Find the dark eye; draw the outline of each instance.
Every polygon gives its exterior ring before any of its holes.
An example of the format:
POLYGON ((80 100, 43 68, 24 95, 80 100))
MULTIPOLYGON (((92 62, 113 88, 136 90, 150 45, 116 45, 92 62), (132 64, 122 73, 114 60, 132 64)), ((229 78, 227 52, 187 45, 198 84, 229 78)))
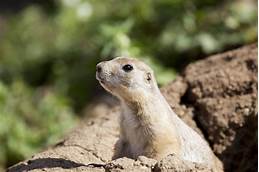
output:
POLYGON ((129 72, 133 70, 133 66, 129 64, 127 64, 122 67, 122 68, 125 72, 129 72))

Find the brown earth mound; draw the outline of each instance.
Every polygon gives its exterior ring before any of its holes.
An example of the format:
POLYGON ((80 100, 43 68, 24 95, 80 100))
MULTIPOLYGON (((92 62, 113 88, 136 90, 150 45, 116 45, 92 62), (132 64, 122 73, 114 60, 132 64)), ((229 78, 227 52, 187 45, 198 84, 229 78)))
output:
MULTIPOLYGON (((224 163, 225 171, 257 171, 257 73, 257 45, 251 45, 236 50, 213 56, 203 60, 190 64, 176 80, 161 89, 164 95, 176 113, 189 125, 207 139, 214 151, 222 161, 224 163)), ((111 161, 113 151, 113 147, 118 137, 118 119, 120 108, 116 103, 106 103, 104 101, 91 108, 94 117, 86 120, 79 125, 76 130, 69 134, 64 140, 47 150, 37 154, 30 159, 9 168, 8 171, 95 171, 202 171, 211 171, 211 169, 206 168, 206 164, 199 164, 181 160, 174 155, 170 155, 159 162, 155 160, 144 157, 140 157, 136 160, 126 158, 122 158, 111 161)))

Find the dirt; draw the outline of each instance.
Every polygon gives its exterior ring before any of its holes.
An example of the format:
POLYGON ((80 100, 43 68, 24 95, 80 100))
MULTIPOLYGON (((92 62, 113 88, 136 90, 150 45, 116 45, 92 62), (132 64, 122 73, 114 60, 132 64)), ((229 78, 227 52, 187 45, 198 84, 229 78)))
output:
MULTIPOLYGON (((235 50, 209 57, 204 60, 198 61, 187 66, 179 76, 171 83, 160 89, 173 109, 184 121, 207 140, 215 153, 221 160, 224 164, 225 171, 257 171, 257 120, 258 116, 257 103, 257 45, 254 44, 235 50)), ((110 98, 106 98, 92 104, 86 112, 91 117, 81 122, 81 124, 65 138, 54 146, 38 154, 27 160, 19 163, 9 168, 8 171, 94 171, 156 171, 213 171, 210 169, 206 168, 206 164, 200 164, 184 161, 180 159, 175 155, 170 155, 159 161, 140 156, 137 160, 122 158, 112 161, 113 149, 115 143, 118 138, 118 119, 120 111, 120 107, 117 102, 110 98)))

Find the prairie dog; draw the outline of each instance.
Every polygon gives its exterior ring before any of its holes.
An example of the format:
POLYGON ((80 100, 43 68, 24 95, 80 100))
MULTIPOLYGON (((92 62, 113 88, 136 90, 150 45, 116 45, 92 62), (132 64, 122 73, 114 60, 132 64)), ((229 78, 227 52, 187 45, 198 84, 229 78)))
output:
POLYGON ((114 158, 127 157, 136 159, 137 157, 142 155, 159 160, 170 154, 175 154, 182 159, 194 162, 206 164, 215 171, 222 171, 221 163, 214 154, 205 140, 197 133, 187 125, 176 115, 160 92, 152 70, 148 65, 134 58, 118 57, 112 60, 101 62, 96 66, 96 77, 102 87, 115 96, 119 98, 122 106, 122 111, 120 119, 120 137, 115 146, 114 158))

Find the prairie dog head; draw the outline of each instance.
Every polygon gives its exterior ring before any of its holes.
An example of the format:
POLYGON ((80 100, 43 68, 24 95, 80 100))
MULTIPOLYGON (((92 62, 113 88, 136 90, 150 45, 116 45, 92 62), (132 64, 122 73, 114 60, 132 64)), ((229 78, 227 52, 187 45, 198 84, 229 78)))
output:
POLYGON ((99 82, 102 86, 104 88, 112 94, 120 98, 125 99, 131 99, 137 96, 141 96, 150 94, 154 93, 158 89, 157 85, 152 69, 147 65, 145 63, 133 58, 118 57, 109 61, 100 62, 96 66, 96 77, 99 82))

